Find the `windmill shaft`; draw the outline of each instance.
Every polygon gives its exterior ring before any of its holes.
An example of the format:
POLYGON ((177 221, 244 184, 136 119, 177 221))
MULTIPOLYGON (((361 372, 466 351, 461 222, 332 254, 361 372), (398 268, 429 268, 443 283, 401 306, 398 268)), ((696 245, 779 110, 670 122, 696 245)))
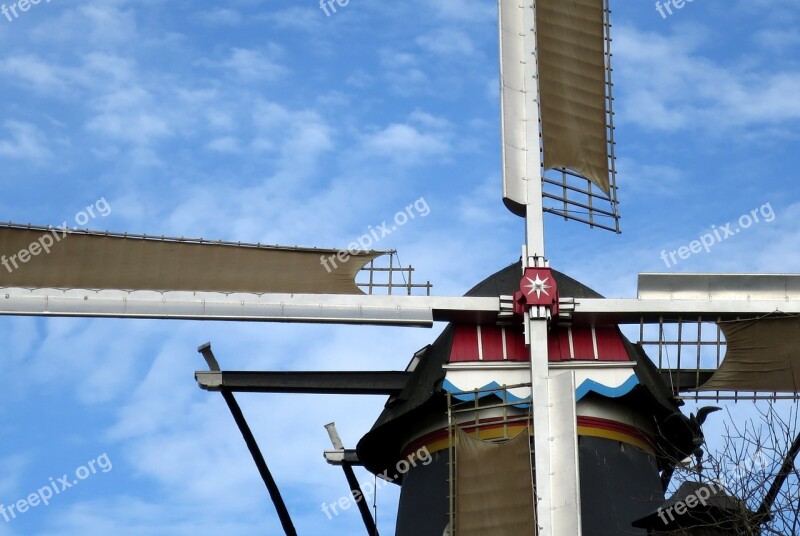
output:
MULTIPOLYGON (((539 536, 581 535, 580 482, 578 467, 577 421, 573 372, 551 373, 548 358, 548 337, 549 325, 552 309, 535 305, 525 312, 525 326, 530 355, 530 368, 533 404, 535 476, 534 501, 539 536)), ((501 20, 508 16, 508 11, 521 10, 522 24, 522 42, 524 73, 522 88, 524 103, 524 130, 525 164, 524 168, 525 244, 523 256, 523 271, 530 268, 546 268, 543 210, 539 87, 537 42, 536 5, 500 0, 501 20)), ((533 284, 545 284, 537 278, 533 284)))

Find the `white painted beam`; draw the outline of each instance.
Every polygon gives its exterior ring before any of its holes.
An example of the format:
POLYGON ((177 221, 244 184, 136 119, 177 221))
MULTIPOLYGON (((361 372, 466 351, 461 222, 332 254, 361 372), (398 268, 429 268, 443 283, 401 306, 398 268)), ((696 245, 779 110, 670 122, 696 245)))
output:
POLYGON ((638 299, 699 300, 706 299, 711 300, 800 300, 800 274, 749 274, 715 273, 640 273, 638 279, 638 299))
POLYGON ((575 299, 575 308, 572 321, 577 324, 600 324, 639 323, 642 318, 646 322, 658 322, 660 318, 677 321, 678 317, 688 320, 695 320, 699 317, 711 322, 716 321, 718 317, 725 319, 760 316, 773 313, 800 314, 800 299, 773 299, 757 300, 735 299, 582 299, 575 299))
POLYGON ((97 291, 12 288, 0 290, 0 315, 72 317, 92 317, 209 320, 323 323, 390 325, 429 327, 436 321, 490 322, 495 320, 500 309, 499 298, 307 294, 265 294, 261 295, 178 292, 164 292, 105 290, 97 291))
POLYGON ((575 512, 581 512, 579 458, 577 438, 577 418, 575 394, 576 390, 575 375, 573 371, 556 371, 551 369, 547 380, 548 386, 549 441, 551 450, 558 453, 558 456, 553 456, 550 476, 551 480, 550 491, 551 495, 549 507, 552 511, 553 535, 581 535, 581 516, 574 515, 575 512))

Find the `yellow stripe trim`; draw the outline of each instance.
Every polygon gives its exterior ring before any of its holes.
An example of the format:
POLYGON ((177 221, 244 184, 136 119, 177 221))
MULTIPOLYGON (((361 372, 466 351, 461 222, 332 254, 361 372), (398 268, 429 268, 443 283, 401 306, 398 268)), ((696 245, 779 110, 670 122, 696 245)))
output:
MULTIPOLYGON (((647 442, 636 436, 606 429, 583 426, 578 426, 578 436, 595 437, 617 441, 634 446, 652 455, 656 455, 653 447, 647 442)), ((499 427, 494 429, 481 430, 479 438, 483 440, 499 439, 506 437, 503 427, 499 427)), ((430 453, 441 451, 449 448, 449 439, 446 437, 425 445, 430 453)), ((513 437, 527 427, 523 425, 510 425, 508 428, 508 436, 513 437)), ((474 437, 474 431, 469 434, 474 437)))
POLYGON ((636 436, 615 431, 604 429, 578 426, 578 436, 596 437, 613 440, 632 445, 652 455, 656 455, 653 447, 647 442, 636 436))

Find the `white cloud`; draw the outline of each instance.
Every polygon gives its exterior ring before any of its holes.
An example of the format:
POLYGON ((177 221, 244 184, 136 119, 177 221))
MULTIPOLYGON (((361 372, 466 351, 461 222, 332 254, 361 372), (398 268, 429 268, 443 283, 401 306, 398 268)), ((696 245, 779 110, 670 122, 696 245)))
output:
POLYGON ((717 131, 727 131, 744 127, 762 127, 789 123, 800 118, 800 102, 796 97, 796 89, 800 83, 800 70, 777 70, 759 65, 748 65, 740 61, 728 66, 702 55, 699 48, 701 39, 681 33, 668 37, 652 32, 644 32, 624 26, 615 30, 617 86, 622 88, 618 108, 622 120, 632 121, 644 129, 674 131, 697 127, 717 131))
POLYGON ((77 5, 58 5, 53 2, 48 7, 50 16, 31 28, 29 35, 35 42, 48 44, 70 42, 74 43, 77 50, 81 51, 91 47, 106 50, 111 47, 124 47, 125 44, 142 40, 137 28, 135 13, 133 9, 124 9, 121 2, 115 1, 100 3, 84 3, 77 5))
POLYGON ((218 110, 210 109, 206 111, 206 118, 212 127, 223 130, 231 130, 235 128, 235 122, 231 114, 218 110))
POLYGON ((236 10, 227 8, 215 8, 217 9, 208 10, 199 12, 196 16, 198 20, 207 25, 212 26, 222 25, 225 26, 239 26, 244 20, 244 18, 240 12, 236 10))
POLYGON ((793 29, 769 28, 756 33, 754 37, 756 44, 768 48, 773 51, 780 53, 795 46, 800 45, 800 35, 793 29))
POLYGON ((286 74, 288 70, 277 62, 280 51, 279 47, 271 45, 265 50, 234 48, 227 59, 221 62, 220 66, 235 73, 240 78, 247 81, 270 81, 278 79, 286 74))
POLYGON ((0 70, 4 75, 17 80, 23 84, 39 92, 51 92, 55 93, 63 91, 67 85, 64 79, 64 73, 56 67, 31 54, 6 57, 0 64, 0 70))
POLYGON ((501 201, 502 189, 502 180, 499 175, 488 177, 473 189, 458 196, 458 214, 460 219, 471 224, 481 224, 492 225, 497 222, 499 212, 506 210, 501 201))
POLYGON ((472 40, 466 32, 451 28, 442 28, 436 31, 428 33, 421 36, 416 39, 417 44, 424 49, 439 55, 455 60, 474 61, 474 56, 476 50, 472 40))
POLYGON ((242 152, 240 141, 234 137, 227 136, 225 137, 217 138, 208 143, 208 148, 212 150, 223 153, 237 154, 242 152))
POLYGON ((416 163, 428 158, 447 154, 450 149, 449 143, 439 135, 423 132, 408 124, 392 124, 368 137, 365 141, 365 148, 372 153, 392 159, 396 163, 403 163, 407 164, 416 163))
POLYGON ((32 458, 31 454, 20 453, 0 458, 0 487, 0 492, 4 497, 23 496, 27 490, 22 488, 22 476, 31 464, 32 458))
POLYGON ((315 167, 319 156, 334 148, 334 130, 319 112, 313 109, 299 110, 291 110, 276 103, 261 100, 257 102, 253 110, 253 122, 260 138, 266 137, 281 147, 282 158, 281 167, 282 171, 294 174, 297 180, 309 174, 315 167))
POLYGON ((403 165, 418 164, 434 158, 442 158, 447 156, 454 150, 451 144, 452 126, 448 120, 427 113, 420 110, 416 110, 409 115, 407 123, 393 123, 376 131, 365 135, 362 144, 366 155, 389 158, 395 163, 403 165))
POLYGON ((317 7, 318 3, 308 7, 296 6, 263 13, 256 18, 261 21, 267 21, 275 25, 279 28, 297 29, 312 34, 318 34, 322 32, 325 27, 325 23, 329 22, 322 11, 317 7))
POLYGON ((111 86, 116 86, 129 83, 137 77, 135 60, 128 57, 100 52, 89 52, 82 57, 83 63, 81 72, 73 74, 74 78, 80 80, 85 88, 95 88, 100 84, 111 86))
POLYGON ((672 197, 684 195, 688 186, 684 178, 684 173, 680 170, 668 165, 641 163, 627 157, 617 158, 618 184, 624 195, 645 195, 649 197, 655 196, 672 197))
POLYGON ((97 114, 88 122, 87 127, 91 130, 115 140, 129 143, 139 146, 146 146, 162 138, 172 135, 172 127, 167 120, 165 111, 158 109, 153 95, 141 87, 133 86, 126 89, 120 89, 104 95, 93 102, 93 108, 97 109, 97 114))
POLYGON ((497 8, 495 2, 488 2, 480 0, 433 0, 432 5, 440 17, 447 20, 466 21, 471 22, 490 21, 497 18, 497 8))
POLYGON ((52 154, 48 146, 48 141, 46 137, 36 125, 30 123, 13 120, 8 120, 3 123, 4 128, 10 135, 7 139, 0 138, 0 157, 11 159, 30 160, 37 162, 51 158, 52 154))
POLYGON ((359 70, 352 74, 346 79, 345 83, 351 86, 362 89, 368 87, 372 85, 374 81, 374 77, 362 70, 359 70))
POLYGON ((385 49, 380 51, 380 61, 384 75, 390 85, 390 89, 394 92, 401 95, 408 95, 422 92, 427 93, 428 77, 422 68, 419 67, 419 60, 414 54, 392 50, 385 49))

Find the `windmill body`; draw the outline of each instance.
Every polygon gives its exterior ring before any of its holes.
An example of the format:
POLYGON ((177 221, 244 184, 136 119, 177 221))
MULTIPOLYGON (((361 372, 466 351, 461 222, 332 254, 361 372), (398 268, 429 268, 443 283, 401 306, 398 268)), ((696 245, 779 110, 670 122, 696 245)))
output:
MULTIPOLYGON (((485 441, 502 441, 520 434, 531 435, 530 376, 529 358, 520 321, 499 327, 495 324, 450 324, 436 341, 420 353, 419 362, 402 392, 388 401, 385 410, 372 429, 358 444, 358 456, 374 473, 392 472, 399 461, 424 447, 434 458, 432 465, 413 467, 402 479, 402 491, 397 529, 397 535, 440 535, 450 521, 448 498, 453 492, 448 483, 452 452, 452 428, 458 428, 485 441)), ((688 455, 692 438, 686 429, 662 435, 666 420, 680 412, 651 362, 621 335, 616 325, 555 328, 548 333, 549 365, 556 370, 573 370, 576 378, 577 423, 581 480, 592 484, 581 488, 582 529, 588 534, 645 534, 644 530, 631 528, 630 523, 654 510, 665 498, 659 472, 676 454, 671 449, 680 442, 688 455)), ((466 295, 484 296, 516 288, 521 267, 518 262, 491 276, 466 295)), ((555 272, 562 290, 575 298, 600 298, 595 292, 562 274, 555 272)), ((480 512, 488 524, 471 530, 502 533, 514 512, 505 512, 494 521, 489 510, 480 512)), ((498 496, 508 492, 502 476, 484 475, 485 489, 498 496)), ((468 490, 457 490, 459 497, 468 490)))

